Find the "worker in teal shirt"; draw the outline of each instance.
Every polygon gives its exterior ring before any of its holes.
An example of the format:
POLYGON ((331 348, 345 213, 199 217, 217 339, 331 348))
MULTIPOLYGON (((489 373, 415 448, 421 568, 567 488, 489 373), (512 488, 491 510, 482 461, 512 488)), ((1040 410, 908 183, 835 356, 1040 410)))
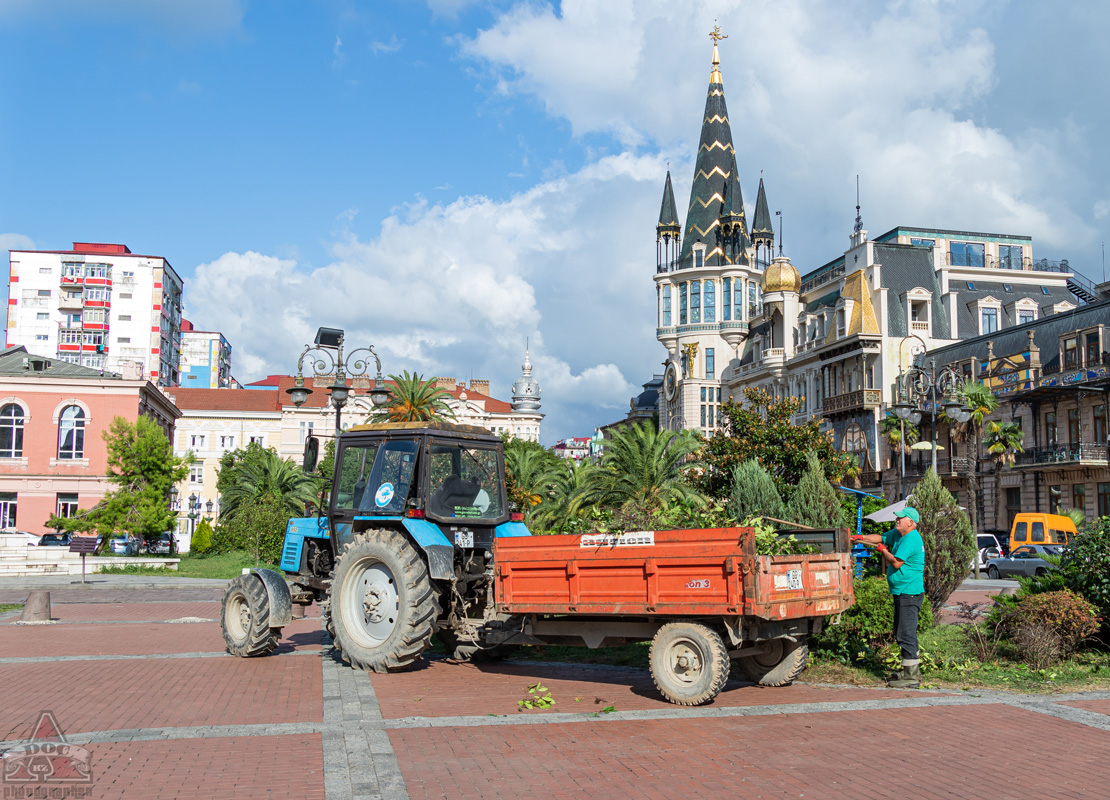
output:
POLYGON ((920 521, 919 511, 908 506, 895 513, 895 528, 883 535, 874 534, 852 537, 859 542, 876 547, 879 557, 886 566, 886 574, 890 591, 894 602, 894 636, 902 652, 902 668, 888 680, 888 686, 895 688, 918 688, 920 684, 920 663, 917 634, 919 614, 924 598, 924 545, 917 528, 920 521))

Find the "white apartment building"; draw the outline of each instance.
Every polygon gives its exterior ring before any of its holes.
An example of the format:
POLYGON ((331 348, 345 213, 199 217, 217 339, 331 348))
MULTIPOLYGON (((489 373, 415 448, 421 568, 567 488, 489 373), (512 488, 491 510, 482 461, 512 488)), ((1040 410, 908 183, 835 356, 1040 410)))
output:
POLYGON ((165 257, 133 254, 126 245, 74 242, 71 251, 10 251, 9 300, 7 315, 7 344, 23 346, 30 353, 106 371, 123 374, 126 365, 141 365, 142 373, 158 386, 177 386, 180 374, 182 281, 165 257))
POLYGON ((181 340, 180 385, 189 388, 227 388, 231 386, 231 346, 222 333, 210 331, 196 331, 188 320, 182 320, 181 340))

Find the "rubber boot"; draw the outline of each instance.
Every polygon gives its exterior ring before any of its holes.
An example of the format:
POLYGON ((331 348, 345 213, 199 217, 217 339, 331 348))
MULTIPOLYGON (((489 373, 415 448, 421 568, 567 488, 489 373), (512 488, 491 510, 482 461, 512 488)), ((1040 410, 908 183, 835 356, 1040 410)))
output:
POLYGON ((896 680, 902 680, 906 677, 904 668, 902 669, 896 670, 889 674, 885 677, 885 681, 889 683, 890 682, 896 680))
POLYGON ((919 663, 905 667, 902 671, 902 677, 894 680, 888 681, 888 687, 908 689, 920 687, 921 672, 919 663))

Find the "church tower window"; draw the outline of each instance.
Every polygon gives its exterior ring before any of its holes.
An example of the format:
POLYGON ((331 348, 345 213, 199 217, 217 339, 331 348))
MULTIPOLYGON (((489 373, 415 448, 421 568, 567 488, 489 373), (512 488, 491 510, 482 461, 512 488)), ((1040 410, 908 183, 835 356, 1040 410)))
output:
POLYGON ((722 321, 731 321, 732 317, 732 296, 731 292, 732 282, 732 278, 724 277, 722 283, 722 321))
POLYGON ((701 281, 692 281, 690 285, 691 286, 690 295, 690 320, 692 324, 701 323, 701 281))
POLYGON ((681 282, 679 289, 679 324, 683 325, 687 324, 688 319, 687 304, 688 286, 686 282, 681 282))
POLYGON ((715 282, 711 280, 706 280, 703 287, 704 297, 704 322, 709 323, 716 322, 715 282))
POLYGON ((662 327, 668 327, 671 325, 671 289, 670 285, 664 285, 662 291, 662 327))

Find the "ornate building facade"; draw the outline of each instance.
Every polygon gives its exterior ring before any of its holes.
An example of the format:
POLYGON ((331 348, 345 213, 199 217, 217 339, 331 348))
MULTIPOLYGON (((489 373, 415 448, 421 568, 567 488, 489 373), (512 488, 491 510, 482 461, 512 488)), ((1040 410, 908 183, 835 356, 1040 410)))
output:
POLYGON ((879 487, 883 469, 893 465, 880 440, 879 420, 897 398, 899 378, 917 355, 961 340, 988 335, 1073 309, 1098 297, 1097 290, 1071 271, 1067 261, 1035 260, 1029 236, 900 226, 870 240, 858 212, 846 252, 803 275, 777 248, 762 175, 750 226, 744 206, 720 69, 719 30, 715 30, 712 69, 685 226, 679 221, 669 171, 657 226, 657 338, 668 351, 658 411, 661 425, 715 432, 719 403, 740 397, 745 387, 762 387, 775 396, 799 399, 798 423, 817 418, 840 449, 857 454, 866 486, 879 487))

